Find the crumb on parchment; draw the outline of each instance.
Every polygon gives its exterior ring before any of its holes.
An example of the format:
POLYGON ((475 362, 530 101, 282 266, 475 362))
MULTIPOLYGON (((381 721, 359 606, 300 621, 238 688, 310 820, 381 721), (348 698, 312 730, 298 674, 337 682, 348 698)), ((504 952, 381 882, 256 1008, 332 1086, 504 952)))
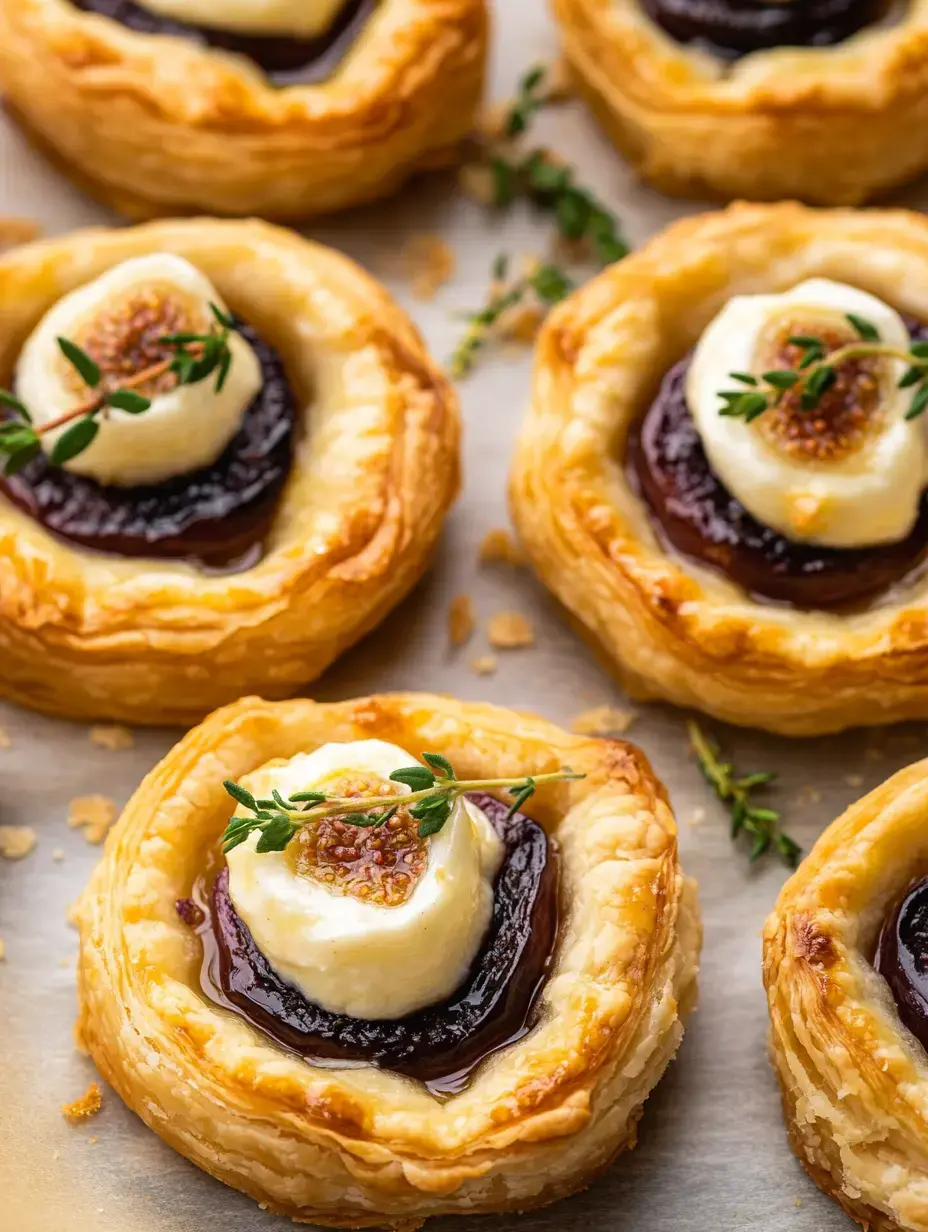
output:
POLYGON ((475 674, 483 676, 493 675, 496 671, 499 664, 495 655, 489 654, 475 657, 470 664, 471 669, 475 674))
POLYGON ((36 845, 37 841, 36 833, 31 827, 23 826, 10 826, 0 826, 0 856, 9 860, 21 859, 29 855, 36 845))
POLYGON ((13 743, 12 739, 6 729, 0 726, 0 749, 9 749, 13 743))
POLYGON ((493 528, 485 535, 480 546, 478 556, 479 563, 483 565, 499 563, 521 568, 525 563, 525 556, 520 547, 508 530, 504 528, 493 528))
POLYGON ((102 1090, 97 1082, 91 1081, 83 1095, 71 1103, 62 1105, 61 1112, 70 1123, 76 1124, 92 1117, 98 1113, 102 1105, 102 1090))
POLYGON ((533 626, 530 620, 522 614, 514 611, 501 611, 490 619, 487 632, 489 642, 495 649, 516 649, 531 646, 535 641, 533 626))
POLYGON ((121 725, 94 725, 90 730, 90 740, 96 746, 112 751, 120 751, 133 748, 135 741, 131 729, 121 725))
POLYGON ((418 234, 410 237, 403 246, 402 254, 403 272, 410 283, 415 297, 425 301, 434 299, 438 291, 453 278, 457 268, 457 258, 453 249, 439 236, 428 234, 418 234))
POLYGON ((0 962, 5 961, 6 957, 6 952, 5 941, 0 937, 0 962))
POLYGON ((454 647, 464 646, 470 639, 474 632, 476 625, 476 617, 473 601, 469 595, 463 593, 456 596, 449 605, 447 620, 449 642, 454 647))
POLYGON ((606 705, 601 705, 578 714, 571 722, 571 729, 575 734, 591 736, 609 736, 626 732, 636 720, 637 715, 634 711, 606 705))
POLYGON ((72 798, 69 804, 68 815, 68 826, 73 829, 81 829, 87 842, 91 844, 101 844, 117 817, 117 809, 115 803, 109 798, 99 795, 72 798))

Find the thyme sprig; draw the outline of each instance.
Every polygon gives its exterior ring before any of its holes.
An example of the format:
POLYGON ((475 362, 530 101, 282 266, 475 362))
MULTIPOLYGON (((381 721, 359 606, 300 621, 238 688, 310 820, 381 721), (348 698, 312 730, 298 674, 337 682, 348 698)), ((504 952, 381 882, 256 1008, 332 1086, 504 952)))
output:
POLYGON ((483 308, 466 314, 467 327, 449 362, 450 373, 456 378, 461 378, 471 370, 478 354, 488 343, 509 312, 513 309, 534 300, 547 307, 559 302, 572 290, 572 283, 563 270, 553 264, 540 265, 526 275, 511 280, 509 276, 509 258, 502 253, 493 263, 490 298, 483 308))
POLYGON ((521 79, 514 99, 501 125, 503 143, 491 143, 485 152, 493 183, 493 204, 500 209, 508 209, 516 200, 523 199, 552 214, 560 234, 565 240, 587 243, 601 264, 611 264, 628 254, 629 247, 622 234, 618 218, 588 189, 578 184, 573 170, 555 154, 541 147, 525 152, 511 147, 511 142, 527 133, 532 121, 550 97, 547 87, 548 67, 542 64, 531 67, 521 79))
POLYGON ((297 792, 287 798, 275 790, 270 798, 258 799, 239 783, 227 779, 224 785, 229 795, 246 810, 246 815, 233 815, 223 836, 223 852, 227 853, 247 840, 253 830, 261 832, 255 848, 260 853, 283 850, 302 827, 328 817, 337 817, 341 823, 362 828, 381 828, 405 805, 418 824, 417 831, 421 840, 439 833, 450 816, 456 799, 467 792, 503 789, 514 798, 509 815, 519 811, 542 783, 583 779, 584 775, 566 767, 556 772, 518 778, 498 778, 478 780, 458 780, 450 762, 438 753, 422 753, 423 762, 394 771, 389 779, 410 788, 408 792, 392 796, 332 797, 320 791, 297 792))
POLYGON ((36 426, 26 405, 9 391, 0 389, 0 410, 6 415, 0 423, 0 455, 5 455, 4 473, 14 475, 40 453, 42 436, 71 424, 56 441, 49 454, 51 465, 61 466, 87 449, 98 433, 101 420, 114 408, 130 414, 144 414, 153 402, 136 390, 170 372, 176 374, 178 385, 196 384, 215 375, 215 391, 221 392, 233 361, 228 340, 236 328, 234 319, 211 302, 215 324, 207 334, 179 333, 163 336, 159 341, 172 350, 172 354, 127 378, 115 389, 105 388, 104 375, 96 361, 73 341, 63 337, 57 339, 59 349, 91 392, 87 397, 54 419, 36 426))
POLYGON ((754 802, 754 793, 772 783, 777 777, 776 772, 760 772, 738 777, 732 763, 722 760, 719 746, 707 736, 696 722, 689 722, 688 728, 691 744, 702 773, 721 801, 729 806, 731 821, 731 835, 734 840, 744 833, 750 837, 749 860, 753 864, 773 848, 788 866, 795 867, 801 855, 801 848, 781 827, 781 814, 775 810, 757 806, 754 802))
POLYGON ((877 326, 856 314, 845 314, 859 340, 828 351, 823 340, 813 335, 792 335, 787 341, 800 350, 798 368, 766 371, 758 376, 750 373, 734 372, 728 374, 741 388, 718 392, 722 403, 719 414, 726 417, 740 418, 749 423, 780 403, 786 393, 792 391, 799 395, 799 407, 806 412, 817 410, 822 398, 836 383, 840 366, 850 359, 877 356, 899 359, 906 363, 906 370, 898 383, 899 389, 913 388, 913 396, 905 420, 915 419, 928 409, 928 342, 914 342, 908 351, 882 343, 877 326))

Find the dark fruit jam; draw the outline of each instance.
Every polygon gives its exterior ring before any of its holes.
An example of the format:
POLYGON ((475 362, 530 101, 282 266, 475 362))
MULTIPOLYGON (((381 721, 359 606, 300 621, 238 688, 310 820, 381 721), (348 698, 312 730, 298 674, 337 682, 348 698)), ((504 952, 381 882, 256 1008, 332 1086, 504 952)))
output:
MULTIPOLYGON (((552 964, 558 928, 558 873, 556 855, 542 827, 520 813, 507 819, 507 806, 489 795, 474 793, 467 798, 484 810, 505 845, 505 855, 495 882, 493 914, 484 942, 464 983, 449 1000, 397 1020, 362 1020, 329 1012, 312 1003, 275 973, 235 910, 228 892, 228 868, 223 868, 211 886, 197 889, 197 902, 181 899, 177 907, 184 921, 196 925, 195 906, 204 913, 198 928, 204 947, 202 987, 207 998, 237 1012, 284 1047, 315 1062, 366 1062, 420 1081, 436 1096, 451 1096, 464 1088, 474 1068, 490 1055, 525 1035, 535 1023, 537 999, 552 964)), ((383 979, 402 978, 401 973, 384 972, 383 979)))
POLYGON ((643 0, 643 7, 650 17, 679 43, 699 45, 727 59, 734 59, 750 53, 782 46, 827 46, 839 43, 881 18, 889 6, 888 0, 795 0, 791 2, 769 3, 762 0, 643 0))
POLYGON ((245 414, 239 431, 213 465, 156 484, 132 487, 108 486, 51 464, 41 454, 18 474, 0 480, 4 495, 50 531, 73 543, 98 551, 134 557, 185 559, 197 564, 224 569, 253 565, 259 555, 292 461, 297 404, 280 356, 247 325, 239 323, 237 329, 257 353, 264 382, 245 414))
POLYGON ((903 1023, 928 1050, 928 878, 923 878, 910 888, 885 921, 880 936, 874 964, 889 986, 903 1023))
POLYGON ((347 0, 332 26, 324 35, 309 40, 280 36, 257 36, 199 26, 163 17, 130 0, 71 0, 78 8, 104 16, 142 34, 165 35, 187 38, 202 45, 245 56, 264 71, 276 85, 315 84, 325 81, 332 75, 348 52, 376 7, 378 0, 347 0))
MULTIPOLYGON (((807 609, 828 609, 865 601, 906 577, 920 562, 928 550, 928 496, 924 497, 915 527, 904 541, 859 549, 836 549, 795 542, 756 520, 721 482, 712 469, 686 401, 686 380, 691 360, 689 355, 668 372, 651 407, 628 437, 628 465, 630 481, 648 505, 660 535, 682 554, 719 571, 750 593, 807 609)), ((913 340, 925 340, 928 331, 909 322, 913 340)), ((823 449, 823 441, 801 440, 796 446, 823 449)), ((819 421, 810 417, 812 431, 819 421)))

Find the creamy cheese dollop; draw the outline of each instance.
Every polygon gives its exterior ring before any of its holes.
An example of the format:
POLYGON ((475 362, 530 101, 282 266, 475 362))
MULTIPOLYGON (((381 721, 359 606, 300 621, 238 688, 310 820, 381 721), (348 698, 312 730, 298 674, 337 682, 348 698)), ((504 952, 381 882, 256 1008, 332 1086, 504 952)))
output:
MULTIPOLYGON (((56 419, 91 395, 61 352, 56 339, 66 336, 98 361, 108 388, 121 386, 119 364, 136 352, 143 368, 162 334, 180 332, 207 333, 215 322, 209 304, 226 307, 209 279, 190 262, 173 254, 155 253, 126 261, 60 299, 40 321, 20 352, 16 370, 16 394, 29 410, 37 427, 56 419)), ((229 341, 232 363, 221 393, 215 390, 215 376, 194 384, 177 385, 171 376, 138 391, 153 401, 148 411, 138 415, 110 408, 99 420, 99 432, 88 448, 64 465, 70 470, 105 484, 128 486, 157 483, 215 462, 240 427, 245 411, 262 386, 261 365, 253 349, 241 335, 233 332, 229 341)), ((49 452, 66 427, 42 434, 42 447, 49 452)))
POLYGON ((257 35, 291 36, 297 38, 312 38, 324 34, 333 24, 347 0, 139 0, 142 7, 157 15, 195 25, 232 32, 257 35))
POLYGON ((817 417, 815 412, 769 410, 752 422, 720 415, 720 391, 740 388, 731 372, 754 374, 789 366, 781 360, 788 335, 826 337, 826 350, 859 340, 847 317, 849 313, 873 323, 883 343, 907 352, 912 341, 900 314, 875 295, 828 279, 810 279, 781 294, 739 296, 730 300, 702 334, 689 370, 686 391, 688 405, 712 468, 725 486, 758 521, 794 541, 838 548, 857 548, 901 541, 912 532, 928 476, 928 450, 922 420, 905 421, 913 393, 897 387, 907 365, 889 356, 869 359, 843 392, 839 389, 825 397, 844 399, 817 417))
MULTIPOLYGON (((261 951, 281 977, 326 1010, 363 1019, 395 1019, 447 999, 463 981, 488 929, 493 907, 493 881, 502 860, 504 846, 483 811, 460 797, 441 832, 427 840, 425 865, 408 897, 398 905, 383 905, 298 870, 292 850, 257 854, 257 834, 228 854, 230 898, 261 951)), ((325 744, 317 750, 262 767, 243 782, 257 799, 267 798, 275 788, 283 796, 318 788, 332 795, 346 776, 368 775, 384 781, 395 770, 415 764, 417 760, 399 746, 377 740, 325 744)), ((390 783, 392 794, 406 794, 408 788, 390 783)), ((356 829, 359 843, 375 832, 356 829)))

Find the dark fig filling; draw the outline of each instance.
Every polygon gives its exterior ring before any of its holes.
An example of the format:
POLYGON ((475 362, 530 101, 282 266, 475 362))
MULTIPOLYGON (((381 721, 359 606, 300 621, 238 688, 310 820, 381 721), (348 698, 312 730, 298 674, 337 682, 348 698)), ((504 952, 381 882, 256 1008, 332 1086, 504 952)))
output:
POLYGON ((761 0, 642 0, 644 9, 654 22, 680 43, 699 45, 726 59, 734 59, 755 52, 783 46, 827 46, 839 43, 882 18, 889 6, 889 0, 795 0, 778 3, 761 0))
MULTIPOLYGON (((928 496, 923 496, 919 517, 910 535, 901 542, 857 549, 836 549, 795 542, 756 520, 719 480, 710 464, 686 401, 685 388, 691 357, 687 356, 666 374, 654 403, 629 434, 628 465, 630 480, 648 506, 659 535, 683 555, 720 572, 752 594, 808 609, 829 609, 868 600, 905 578, 922 561, 928 549, 928 496)), ((908 322, 914 340, 925 340, 928 330, 908 322)))
POLYGON ((309 39, 281 36, 265 36, 249 35, 191 24, 160 16, 132 0, 71 0, 77 8, 106 17, 142 34, 182 37, 204 46, 238 54, 250 59, 277 85, 322 83, 335 72, 375 10, 378 0, 346 0, 334 23, 324 35, 309 39))
POLYGON ((240 429, 215 464, 156 484, 132 487, 109 486, 50 464, 42 453, 16 475, 0 479, 0 487, 9 500, 58 536, 89 549, 123 556, 186 560, 211 568, 246 568, 258 560, 292 461, 297 404, 280 356, 249 326, 241 323, 236 327, 253 348, 262 368, 263 386, 246 411, 240 429))
POLYGON ((880 934, 874 965, 888 984, 902 1021, 912 1034, 928 1049, 928 878, 923 878, 910 887, 886 919, 880 934))
MULTIPOLYGON (((420 1081, 439 1097, 462 1091, 476 1065, 526 1034, 536 1022, 538 997, 552 964, 558 929, 558 871, 556 855, 542 827, 522 814, 507 818, 507 806, 489 795, 475 792, 467 797, 484 810, 505 845, 505 855, 495 882, 493 914, 485 940, 464 983, 445 1003, 427 1008, 397 1020, 362 1020, 329 1012, 312 1003, 275 973, 235 910, 228 892, 228 868, 223 868, 210 886, 197 886, 195 900, 180 900, 176 908, 185 922, 197 928, 203 943, 202 988, 209 999, 238 1013, 285 1048, 311 1060, 330 1064, 365 1062, 420 1081)), ((402 972, 383 972, 383 979, 402 978, 402 972)))

